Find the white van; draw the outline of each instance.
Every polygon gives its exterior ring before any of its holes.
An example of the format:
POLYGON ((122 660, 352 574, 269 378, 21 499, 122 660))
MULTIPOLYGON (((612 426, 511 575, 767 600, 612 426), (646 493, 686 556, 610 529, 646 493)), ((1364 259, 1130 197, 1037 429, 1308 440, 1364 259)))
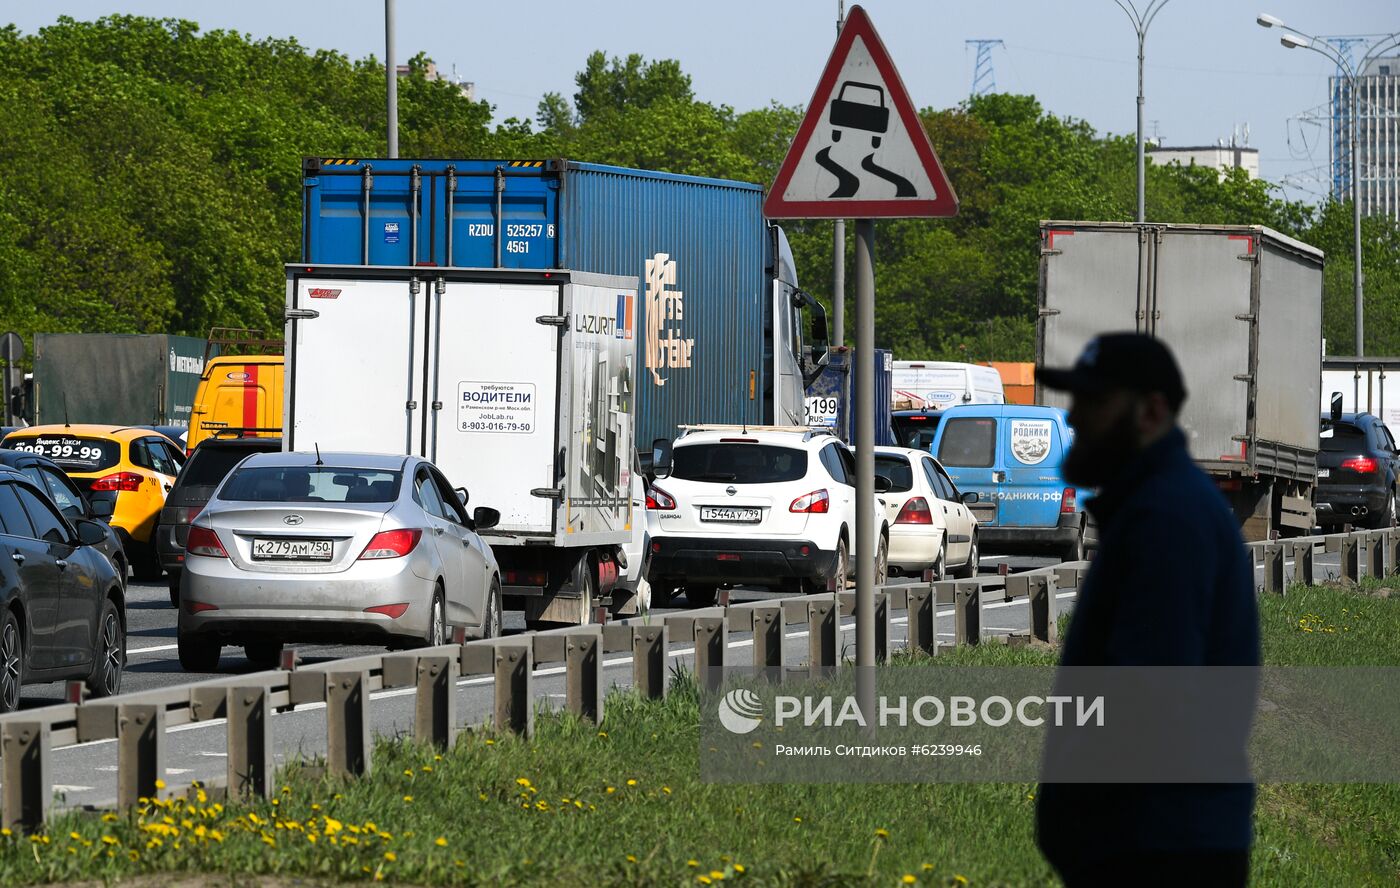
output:
POLYGON ((925 361, 894 361, 892 373, 892 408, 897 409, 941 410, 951 406, 970 404, 1005 404, 1001 376, 995 368, 981 365, 953 362, 925 361))

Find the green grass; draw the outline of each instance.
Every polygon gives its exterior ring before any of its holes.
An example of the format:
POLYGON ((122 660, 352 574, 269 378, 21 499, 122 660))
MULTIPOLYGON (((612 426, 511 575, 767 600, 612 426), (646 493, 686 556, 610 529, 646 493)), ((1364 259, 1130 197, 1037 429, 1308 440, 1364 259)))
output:
MULTIPOLYGON (((85 879, 118 880, 169 873, 230 879, 257 874, 337 881, 386 881, 418 885, 694 885, 721 881, 760 885, 895 885, 908 875, 921 885, 1030 886, 1058 884, 1033 845, 1033 784, 889 785, 709 785, 698 780, 697 696, 688 676, 681 675, 666 702, 647 702, 627 692, 610 694, 604 730, 568 717, 541 716, 533 742, 481 731, 464 734, 451 752, 440 756, 413 744, 379 743, 371 779, 341 783, 295 767, 284 773, 276 802, 222 806, 196 800, 156 803, 129 817, 75 813, 58 816, 42 836, 0 836, 0 885, 85 879)), ((1394 886, 1400 879, 1400 787, 1365 785, 1272 785, 1260 787, 1253 883, 1257 885, 1394 886)), ((1400 664, 1400 598, 1380 598, 1373 583, 1359 589, 1293 588, 1287 596, 1260 599, 1266 661, 1275 664, 1400 664)), ((942 653, 935 662, 951 665, 1041 665, 1054 661, 1047 651, 988 645, 942 653)))

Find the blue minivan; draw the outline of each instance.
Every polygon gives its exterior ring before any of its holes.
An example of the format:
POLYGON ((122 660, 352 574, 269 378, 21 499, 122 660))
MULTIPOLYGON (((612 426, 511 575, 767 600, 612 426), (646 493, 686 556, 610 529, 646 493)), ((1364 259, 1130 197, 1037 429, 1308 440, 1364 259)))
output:
POLYGON ((1092 533, 1083 506, 1089 491, 1066 484, 1059 469, 1074 437, 1063 409, 1028 405, 957 405, 942 411, 930 452, 940 461, 959 490, 979 493, 979 501, 969 506, 978 520, 978 534, 982 553, 1053 553, 1066 562, 1085 558, 1086 532, 1092 533))

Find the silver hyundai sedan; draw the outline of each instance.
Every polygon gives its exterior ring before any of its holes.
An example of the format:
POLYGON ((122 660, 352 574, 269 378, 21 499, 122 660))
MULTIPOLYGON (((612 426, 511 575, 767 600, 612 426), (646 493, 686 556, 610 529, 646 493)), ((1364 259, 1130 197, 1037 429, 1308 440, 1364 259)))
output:
POLYGON ((251 454, 232 471, 190 527, 181 582, 178 628, 178 658, 187 671, 214 671, 224 645, 241 645, 255 668, 276 667, 284 643, 301 641, 329 643, 440 644, 448 642, 448 625, 464 625, 476 638, 500 635, 501 597, 498 566, 491 550, 476 533, 499 522, 497 510, 481 507, 466 515, 467 491, 453 489, 434 465, 417 457, 346 453, 282 453, 251 454))

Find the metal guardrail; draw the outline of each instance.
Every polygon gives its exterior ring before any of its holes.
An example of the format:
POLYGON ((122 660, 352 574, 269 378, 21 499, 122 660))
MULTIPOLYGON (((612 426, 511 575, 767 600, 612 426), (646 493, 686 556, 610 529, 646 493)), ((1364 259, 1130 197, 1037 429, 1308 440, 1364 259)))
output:
MULTIPOLYGON (((841 617, 855 613, 854 592, 830 592, 728 606, 726 593, 720 606, 581 627, 575 627, 299 666, 292 657, 285 668, 82 702, 44 707, 0 716, 0 826, 33 830, 45 821, 52 797, 51 765, 54 747, 116 739, 118 806, 125 808, 158 795, 157 780, 163 780, 165 730, 185 723, 227 720, 227 774, 224 783, 207 788, 233 796, 267 795, 273 786, 272 715, 306 704, 325 704, 328 773, 359 776, 371 770, 372 728, 368 703, 375 690, 415 688, 414 737, 444 749, 452 744, 457 728, 455 687, 458 677, 492 676, 494 689, 493 723, 499 728, 530 736, 534 720, 533 671, 541 664, 564 663, 567 711, 600 723, 604 713, 604 654, 630 653, 635 689, 650 699, 666 694, 667 661, 673 645, 692 645, 697 677, 708 688, 718 687, 729 662, 728 633, 753 633, 751 667, 779 680, 786 677, 787 626, 795 624, 808 628, 807 673, 814 677, 828 675, 841 666, 841 617)), ((907 621, 906 648, 937 655, 937 607, 953 607, 955 647, 983 641, 982 606, 996 600, 1029 600, 1029 638, 1047 642, 1055 640, 1058 590, 1079 587, 1089 562, 1074 562, 1020 573, 882 587, 875 594, 877 663, 889 657, 891 614, 902 611, 907 621)), ((1291 560, 1295 582, 1313 582, 1315 547, 1341 554, 1340 579, 1393 574, 1400 565, 1400 530, 1376 530, 1247 544, 1256 565, 1264 564, 1264 592, 1282 593, 1289 580, 1285 567, 1291 560)))

